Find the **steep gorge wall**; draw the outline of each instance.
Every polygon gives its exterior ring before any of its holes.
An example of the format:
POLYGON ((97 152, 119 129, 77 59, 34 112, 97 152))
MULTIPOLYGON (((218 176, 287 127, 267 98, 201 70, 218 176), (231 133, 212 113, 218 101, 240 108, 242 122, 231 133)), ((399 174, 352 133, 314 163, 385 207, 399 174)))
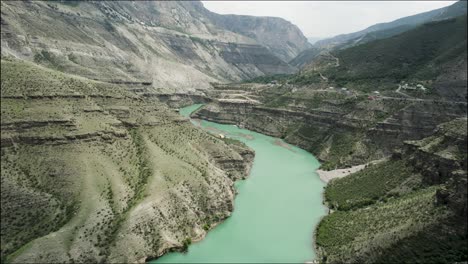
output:
POLYGON ((304 36, 297 26, 281 18, 271 17, 261 17, 234 15, 221 15, 210 12, 208 15, 215 24, 221 27, 240 34, 253 38, 261 44, 267 47, 282 60, 288 62, 295 58, 301 52, 311 47, 312 46, 304 36))
POLYGON ((354 145, 350 149, 353 153, 344 153, 343 162, 340 166, 356 165, 391 154, 393 149, 401 146, 405 140, 416 140, 432 135, 438 124, 466 115, 466 105, 453 103, 409 102, 407 106, 391 115, 384 120, 369 126, 368 122, 364 122, 359 117, 331 111, 318 109, 307 112, 265 107, 260 104, 227 102, 220 100, 215 100, 194 113, 193 117, 221 123, 235 124, 248 129, 276 137, 284 138, 287 142, 298 146, 312 152, 322 161, 326 161, 330 159, 327 152, 335 145, 348 143, 354 145), (331 135, 349 135, 348 142, 340 142, 331 135))

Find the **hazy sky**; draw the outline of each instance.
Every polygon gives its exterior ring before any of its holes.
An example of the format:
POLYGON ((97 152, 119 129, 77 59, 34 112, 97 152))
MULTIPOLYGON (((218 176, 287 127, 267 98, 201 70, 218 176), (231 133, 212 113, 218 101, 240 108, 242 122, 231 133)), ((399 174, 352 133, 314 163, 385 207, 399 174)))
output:
POLYGON ((281 17, 297 25, 302 31, 306 37, 325 37, 358 31, 374 24, 384 22, 388 22, 403 17, 408 16, 450 5, 457 1, 202 1, 206 8, 214 12, 222 14, 234 14, 264 16, 274 16, 281 17))

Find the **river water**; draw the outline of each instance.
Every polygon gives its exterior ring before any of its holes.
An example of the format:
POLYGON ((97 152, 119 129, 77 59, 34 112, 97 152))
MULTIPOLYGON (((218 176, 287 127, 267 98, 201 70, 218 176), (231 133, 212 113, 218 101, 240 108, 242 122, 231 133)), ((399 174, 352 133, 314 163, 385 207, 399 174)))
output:
MULTIPOLYGON (((319 163, 314 156, 307 152, 277 139, 231 125, 222 125, 207 121, 191 120, 194 124, 213 133, 240 140, 254 150, 256 154, 250 176, 245 180, 236 182, 236 187, 238 194, 235 199, 234 211, 229 218, 209 232, 203 240, 189 246, 188 253, 169 253, 158 259, 153 263, 239 263, 243 262, 254 263, 270 263, 274 262, 289 263, 302 263, 313 260, 315 256, 313 249, 313 232, 321 217, 325 215, 326 210, 322 203, 322 195, 324 184, 314 171, 319 167, 319 163)), ((193 105, 180 110, 181 115, 187 116, 202 105, 193 105)))

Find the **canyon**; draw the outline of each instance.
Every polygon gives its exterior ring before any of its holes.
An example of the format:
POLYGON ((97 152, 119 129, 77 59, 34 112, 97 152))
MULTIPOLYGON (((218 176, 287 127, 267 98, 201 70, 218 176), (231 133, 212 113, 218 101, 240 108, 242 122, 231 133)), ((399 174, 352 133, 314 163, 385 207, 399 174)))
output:
MULTIPOLYGON (((401 261, 443 263, 466 261, 467 177, 467 115, 466 2, 458 2, 446 8, 372 27, 353 34, 322 40, 312 47, 295 24, 281 18, 215 14, 196 1, 1 1, 1 261, 15 263, 48 262, 144 262, 159 258, 169 252, 190 250, 192 241, 202 240, 210 230, 235 213, 236 186, 245 183, 255 162, 255 152, 244 138, 226 137, 217 130, 205 131, 178 113, 193 104, 204 104, 190 114, 191 118, 239 127, 280 139, 314 155, 321 162, 320 169, 326 171, 367 164, 363 169, 340 179, 333 179, 324 187, 323 202, 331 211, 320 221, 310 220, 311 233, 301 231, 312 256, 315 249, 316 260, 324 263, 401 261)), ((310 192, 316 205, 322 184, 310 192)), ((318 167, 311 157, 308 169, 318 167)))

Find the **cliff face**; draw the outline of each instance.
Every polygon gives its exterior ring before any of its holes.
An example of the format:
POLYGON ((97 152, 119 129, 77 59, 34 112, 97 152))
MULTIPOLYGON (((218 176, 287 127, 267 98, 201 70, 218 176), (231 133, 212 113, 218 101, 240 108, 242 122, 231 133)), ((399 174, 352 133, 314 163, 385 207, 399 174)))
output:
POLYGON ((311 47, 311 45, 301 32, 298 27, 287 21, 281 18, 271 17, 260 17, 233 15, 221 15, 213 13, 210 13, 210 17, 215 24, 230 31, 250 37, 266 47, 277 56, 284 61, 288 62, 297 56, 301 52, 311 47))
POLYGON ((467 133, 467 118, 460 118, 444 124, 440 125, 435 133, 431 136, 418 141, 407 141, 405 144, 403 155, 409 156, 415 170, 420 171, 423 176, 424 181, 432 185, 441 184, 446 183, 448 185, 437 193, 437 201, 442 204, 448 204, 455 212, 460 217, 466 219, 467 215, 467 173, 467 133))
POLYGON ((75 1, 41 2, 37 1, 11 2, 3 2, 2 6, 1 23, 2 33, 2 55, 9 55, 33 61, 57 70, 104 81, 148 82, 154 88, 171 88, 185 91, 197 88, 208 88, 210 82, 238 81, 266 74, 293 73, 296 69, 284 61, 308 47, 305 39, 297 27, 281 19, 270 18, 238 17, 231 23, 226 23, 233 18, 214 14, 205 9, 200 2, 184 1, 150 1, 144 2, 109 1, 83 2, 75 1), (239 27, 233 28, 235 23, 239 23, 239 27))
POLYGON ((466 116, 466 104, 459 102, 384 97, 378 98, 361 95, 354 91, 343 91, 339 89, 323 89, 285 85, 275 85, 245 84, 243 85, 226 85, 209 92, 208 96, 212 99, 204 106, 192 115, 195 117, 221 123, 236 124, 261 133, 283 138, 288 142, 299 146, 313 153, 324 162, 324 168, 340 167, 361 164, 373 159, 377 159, 391 154, 393 149, 402 146, 404 141, 419 139, 432 135, 439 124, 460 117, 466 116))
POLYGON ((194 240, 203 238, 209 228, 229 216, 233 209, 234 181, 247 176, 255 154, 249 149, 240 145, 230 145, 196 128, 189 121, 163 105, 154 97, 138 96, 124 87, 71 76, 26 62, 2 59, 1 66, 1 221, 1 259, 14 263, 53 262, 108 262, 131 263, 157 257, 170 250, 184 248, 184 240, 190 238, 194 240))

